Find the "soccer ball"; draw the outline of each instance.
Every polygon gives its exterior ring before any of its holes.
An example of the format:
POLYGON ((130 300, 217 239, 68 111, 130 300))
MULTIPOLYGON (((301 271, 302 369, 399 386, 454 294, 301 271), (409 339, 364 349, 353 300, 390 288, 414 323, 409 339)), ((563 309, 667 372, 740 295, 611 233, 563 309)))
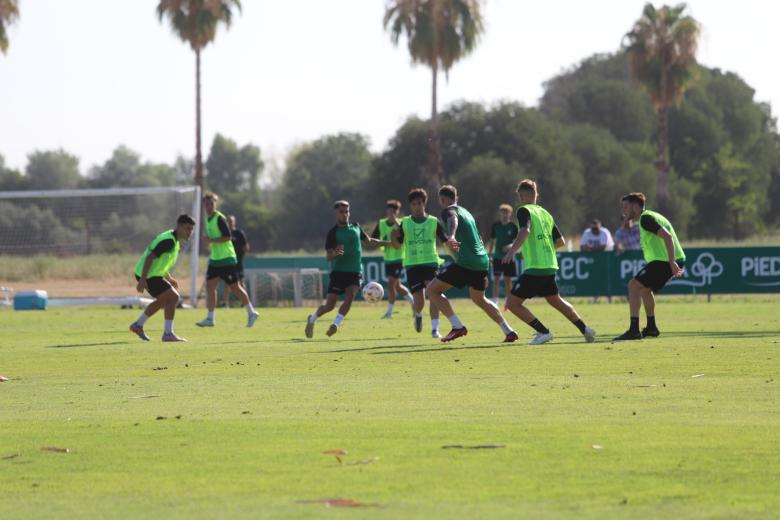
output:
POLYGON ((384 295, 384 291, 382 285, 374 281, 368 283, 364 286, 362 290, 362 294, 365 300, 372 303, 375 303, 382 300, 384 295))

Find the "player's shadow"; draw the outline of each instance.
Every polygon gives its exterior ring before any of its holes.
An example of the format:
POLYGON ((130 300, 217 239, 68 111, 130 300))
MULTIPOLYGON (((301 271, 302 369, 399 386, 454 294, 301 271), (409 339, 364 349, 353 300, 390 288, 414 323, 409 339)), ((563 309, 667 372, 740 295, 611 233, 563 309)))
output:
MULTIPOLYGON (((480 349, 518 348, 518 345, 506 344, 490 344, 486 345, 472 345, 456 347, 452 346, 447 346, 428 348, 420 348, 413 350, 397 350, 378 352, 372 352, 371 355, 404 354, 435 352, 443 352, 463 350, 480 349)), ((389 348, 398 347, 400 346, 388 346, 382 348, 389 348)), ((419 347, 419 345, 414 345, 414 347, 419 347)))
POLYGON ((404 345, 399 345, 385 345, 366 347, 361 347, 345 349, 331 350, 326 351, 312 352, 313 353, 320 353, 324 354, 335 353, 354 352, 367 351, 387 349, 396 348, 411 348, 420 347, 420 344, 404 345))
MULTIPOLYGON (((670 332, 662 332, 659 339, 674 337, 692 337, 701 338, 705 337, 712 338, 759 338, 776 337, 780 335, 780 331, 700 331, 696 332, 684 331, 672 331, 670 332)), ((651 340, 656 338, 647 338, 651 340)))
POLYGON ((71 344, 65 344, 49 345, 44 348, 72 348, 87 347, 100 346, 117 345, 121 345, 130 344, 130 341, 116 341, 112 342, 89 343, 71 344))

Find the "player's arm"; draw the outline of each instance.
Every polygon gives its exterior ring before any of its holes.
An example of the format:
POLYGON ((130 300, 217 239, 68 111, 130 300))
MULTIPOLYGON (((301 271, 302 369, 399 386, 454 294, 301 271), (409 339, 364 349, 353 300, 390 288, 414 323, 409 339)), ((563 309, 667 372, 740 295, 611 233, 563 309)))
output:
POLYGON ((153 262, 158 256, 152 251, 147 257, 142 267, 141 275, 136 287, 138 292, 141 293, 147 288, 147 276, 153 262))
POLYGON ((683 275, 683 269, 680 268, 676 261, 674 243, 672 235, 667 230, 661 227, 656 234, 663 240, 668 254, 669 262, 672 274, 676 277, 683 275))
POLYGON ((552 232, 552 236, 555 248, 558 249, 564 247, 566 244, 566 240, 560 231, 556 224, 555 224, 552 232))
POLYGON ((208 243, 223 243, 231 240, 231 234, 230 229, 227 224, 224 218, 220 217, 219 216, 218 225, 221 235, 221 236, 217 238, 210 238, 206 237, 208 243))
POLYGON ((361 229, 361 240, 365 246, 373 247, 388 246, 392 247, 392 242, 388 240, 382 240, 378 238, 374 238, 369 236, 361 229))
POLYGON ((455 238, 456 232, 459 224, 458 220, 457 213, 453 208, 446 208, 442 214, 444 222, 445 220, 447 237, 446 244, 452 251, 457 252, 459 251, 460 243, 455 238))
POLYGON ((403 230, 400 226, 394 230, 391 234, 391 244, 393 248, 398 249, 402 248, 404 237, 403 230))
POLYGON ((496 222, 491 227, 491 232, 489 237, 486 243, 486 249, 488 253, 492 255, 494 247, 496 243, 495 237, 496 239, 496 222))
POLYGON ((519 208, 517 211, 518 231, 514 240, 508 247, 502 260, 502 263, 509 263, 514 262, 515 256, 529 236, 531 225, 530 212, 525 208, 519 208))

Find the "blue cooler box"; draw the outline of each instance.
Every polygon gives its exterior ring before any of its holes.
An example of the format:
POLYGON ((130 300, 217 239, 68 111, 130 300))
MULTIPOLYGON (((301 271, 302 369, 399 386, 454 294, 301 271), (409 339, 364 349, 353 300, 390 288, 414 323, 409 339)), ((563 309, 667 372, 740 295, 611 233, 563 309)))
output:
POLYGON ((19 292, 15 294, 14 301, 14 310, 46 310, 48 303, 48 296, 46 291, 42 290, 37 290, 35 291, 19 292))

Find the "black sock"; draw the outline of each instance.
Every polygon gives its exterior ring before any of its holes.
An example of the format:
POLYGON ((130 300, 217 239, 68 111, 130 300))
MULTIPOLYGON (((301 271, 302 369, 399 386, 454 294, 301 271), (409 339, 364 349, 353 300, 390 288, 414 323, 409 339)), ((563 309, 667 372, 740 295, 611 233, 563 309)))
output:
POLYGON ((586 325, 581 319, 576 320, 578 321, 573 322, 573 323, 579 330, 583 335, 585 333, 586 325))
POLYGON ((540 333, 546 333, 544 334, 551 332, 536 318, 531 322, 529 324, 530 326, 540 333))
POLYGON ((655 321, 655 316, 647 316, 647 328, 650 329, 657 329, 657 327, 655 321))
POLYGON ((632 332, 639 332, 639 318, 637 317, 631 317, 630 320, 630 326, 629 331, 632 332))

